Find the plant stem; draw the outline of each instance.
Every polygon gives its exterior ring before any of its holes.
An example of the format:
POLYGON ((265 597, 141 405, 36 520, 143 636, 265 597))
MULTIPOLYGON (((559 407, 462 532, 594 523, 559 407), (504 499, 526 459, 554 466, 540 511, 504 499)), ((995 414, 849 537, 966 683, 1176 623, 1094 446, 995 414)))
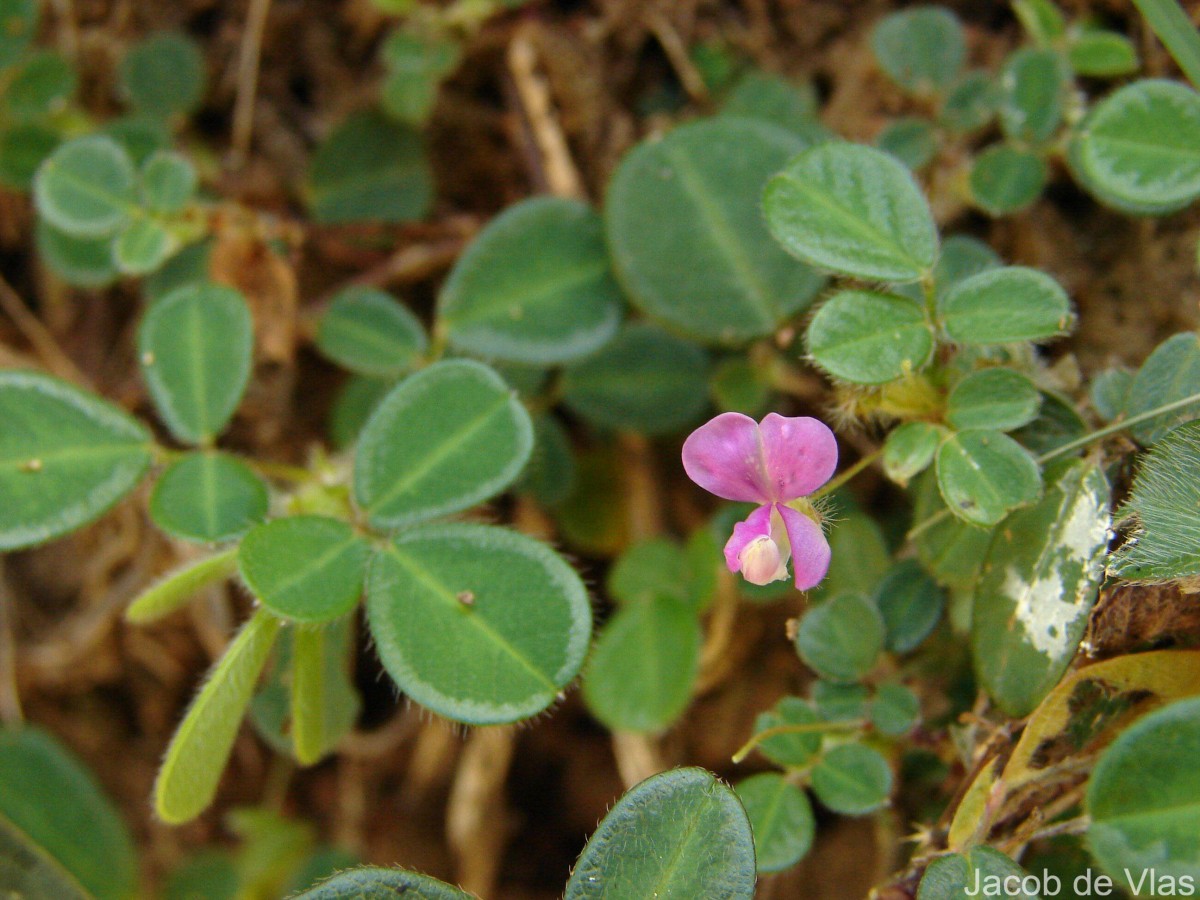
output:
POLYGON ((838 722, 820 722, 774 726, 755 735, 733 755, 732 760, 735 764, 741 762, 762 742, 776 736, 793 734, 820 733, 860 730, 866 726, 866 722, 863 718, 838 722))
POLYGON ((1163 405, 1123 420, 1118 420, 1105 427, 1089 433, 1038 456, 1036 461, 1041 465, 1086 446, 1098 440, 1120 432, 1186 406, 1200 402, 1200 392, 1163 405))
POLYGON ((1195 87, 1200 88, 1200 35, 1178 0, 1133 0, 1134 5, 1195 87))
POLYGON ((810 500, 814 500, 833 492, 852 479, 863 470, 882 457, 883 449, 879 448, 863 457, 836 477, 831 480, 809 497, 810 500))

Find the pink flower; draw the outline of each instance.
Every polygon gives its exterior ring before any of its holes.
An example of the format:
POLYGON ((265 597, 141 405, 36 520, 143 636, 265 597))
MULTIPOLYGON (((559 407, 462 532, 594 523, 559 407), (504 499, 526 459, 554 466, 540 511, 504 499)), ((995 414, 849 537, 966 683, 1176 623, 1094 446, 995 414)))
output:
POLYGON ((694 431, 683 444, 682 459, 685 471, 694 482, 722 499, 761 504, 742 522, 738 523, 724 549, 727 567, 755 585, 787 579, 787 563, 792 560, 796 589, 807 590, 821 582, 829 567, 831 552, 811 504, 802 498, 814 492, 834 475, 838 454, 835 436, 827 426, 812 417, 784 417, 771 412, 759 423, 741 413, 722 413, 694 431))

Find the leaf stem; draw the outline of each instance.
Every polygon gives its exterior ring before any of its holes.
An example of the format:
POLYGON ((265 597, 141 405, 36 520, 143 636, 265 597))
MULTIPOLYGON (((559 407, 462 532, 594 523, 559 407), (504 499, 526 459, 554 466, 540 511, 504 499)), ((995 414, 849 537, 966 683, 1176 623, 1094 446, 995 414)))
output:
POLYGON ((1135 6, 1193 85, 1200 90, 1200 34, 1178 0, 1132 0, 1135 6))
POLYGON ((883 448, 881 447, 864 456, 840 474, 832 479, 810 496, 809 500, 815 500, 831 493, 845 484, 866 468, 875 462, 882 456, 883 448))
POLYGON ((1089 433, 1047 452, 1036 458, 1037 464, 1042 465, 1052 460, 1069 454, 1096 441, 1189 405, 1200 402, 1200 393, 1196 393, 1122 420, 1115 421, 1109 425, 1089 433))
POLYGON ((735 764, 742 762, 755 748, 766 740, 776 736, 794 734, 838 732, 843 731, 855 731, 863 729, 867 724, 865 719, 854 719, 837 722, 822 722, 782 725, 769 728, 755 735, 733 755, 732 760, 735 764))

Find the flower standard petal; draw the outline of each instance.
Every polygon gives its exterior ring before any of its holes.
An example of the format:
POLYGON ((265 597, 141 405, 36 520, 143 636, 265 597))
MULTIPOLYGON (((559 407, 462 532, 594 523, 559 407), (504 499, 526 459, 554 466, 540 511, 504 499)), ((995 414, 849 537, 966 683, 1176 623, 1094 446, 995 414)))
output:
POLYGON ((811 494, 832 477, 837 467, 838 447, 833 432, 823 423, 813 417, 784 417, 771 412, 763 419, 759 428, 762 444, 766 476, 773 499, 785 501, 811 494))
POLYGON ((725 545, 724 554, 729 571, 736 573, 741 570, 740 553, 752 542, 763 537, 771 538, 771 520, 772 504, 767 504, 757 508, 743 521, 735 524, 733 533, 725 545))
POLYGON ((757 422, 743 414, 730 412, 717 416, 691 433, 684 443, 682 451, 683 466, 690 479, 707 491, 725 499, 745 502, 766 503, 774 500, 764 466, 764 455, 757 422))
POLYGON ((826 575, 831 561, 831 549, 820 526, 809 517, 783 504, 778 504, 777 508, 782 516, 791 546, 791 553, 796 589, 804 591, 816 586, 826 575))

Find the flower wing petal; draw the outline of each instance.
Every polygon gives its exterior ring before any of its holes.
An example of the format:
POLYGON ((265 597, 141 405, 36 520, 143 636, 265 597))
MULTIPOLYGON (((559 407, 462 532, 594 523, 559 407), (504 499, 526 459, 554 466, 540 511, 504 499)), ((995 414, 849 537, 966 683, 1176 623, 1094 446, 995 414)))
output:
POLYGON ((709 492, 728 500, 763 503, 773 500, 766 475, 758 424, 751 418, 739 413, 728 412, 717 416, 691 433, 684 443, 682 451, 683 466, 690 479, 709 492))
POLYGON ((724 547, 724 554, 729 571, 736 573, 740 571, 741 565, 739 558, 741 551, 755 538, 771 535, 771 504, 757 507, 744 521, 736 523, 732 534, 724 547))
POLYGON ((784 417, 771 412, 764 418, 760 427, 766 475, 772 499, 786 501, 811 494, 831 478, 837 468, 838 448, 833 432, 823 423, 813 417, 784 417))
POLYGON ((796 589, 805 591, 815 587, 826 575, 831 561, 831 549, 820 526, 809 517, 780 503, 777 508, 782 516, 791 546, 791 555, 796 589))

